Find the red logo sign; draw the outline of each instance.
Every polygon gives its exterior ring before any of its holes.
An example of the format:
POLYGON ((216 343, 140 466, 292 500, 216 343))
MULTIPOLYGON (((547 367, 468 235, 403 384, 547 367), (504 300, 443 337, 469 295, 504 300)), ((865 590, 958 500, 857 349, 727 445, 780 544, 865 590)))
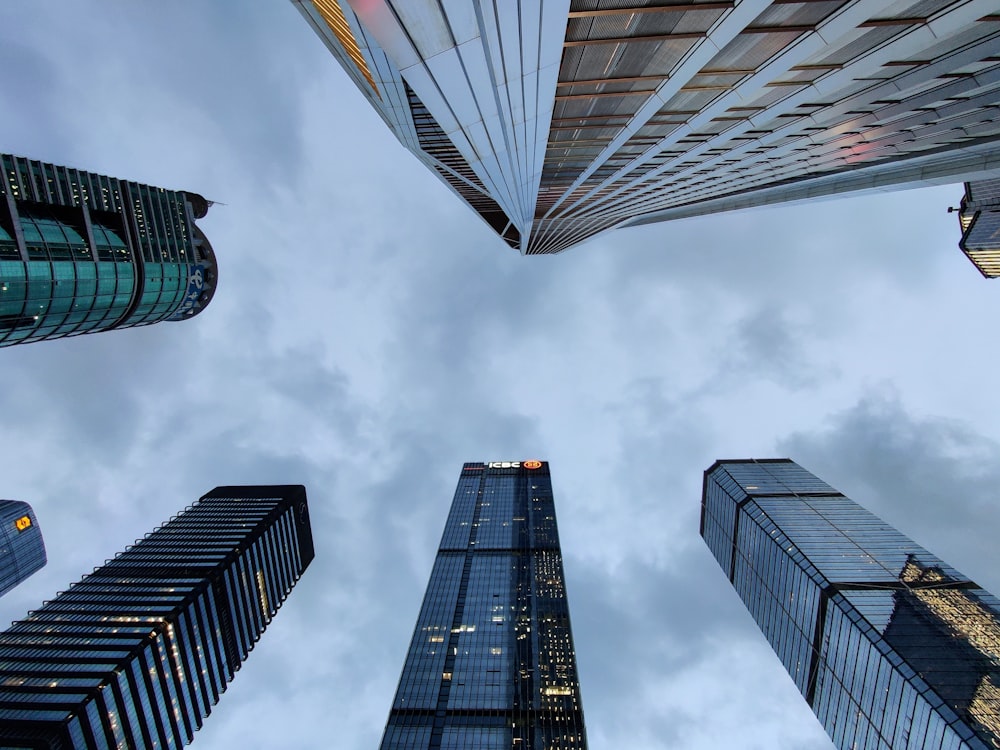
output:
POLYGON ((522 463, 523 467, 527 469, 536 469, 541 468, 543 462, 536 460, 527 460, 522 463))

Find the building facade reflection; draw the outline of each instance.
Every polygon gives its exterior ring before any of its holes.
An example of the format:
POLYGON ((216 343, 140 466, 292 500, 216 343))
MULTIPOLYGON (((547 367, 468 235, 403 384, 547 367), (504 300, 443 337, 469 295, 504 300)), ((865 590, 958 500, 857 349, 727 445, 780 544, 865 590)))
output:
POLYGON ((821 723, 839 748, 1000 748, 1000 601, 975 583, 854 502, 790 460, 717 461, 705 474, 701 520, 701 535, 821 723))

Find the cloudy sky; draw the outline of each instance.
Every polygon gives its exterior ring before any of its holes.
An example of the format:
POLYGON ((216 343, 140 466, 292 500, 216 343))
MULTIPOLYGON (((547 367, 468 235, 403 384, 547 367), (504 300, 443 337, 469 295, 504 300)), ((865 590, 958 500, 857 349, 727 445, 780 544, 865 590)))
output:
POLYGON ((195 320, 4 349, 0 354, 0 495, 32 502, 47 540, 49 566, 0 601, 0 623, 16 619, 218 484, 303 483, 310 494, 317 557, 195 740, 195 748, 375 747, 379 741, 462 461, 540 458, 551 461, 590 743, 593 748, 828 748, 832 747, 697 534, 702 471, 718 458, 790 456, 995 592, 1000 590, 996 488, 1000 485, 999 356, 1000 282, 986 282, 957 249, 956 186, 721 215, 611 233, 559 256, 521 258, 396 143, 292 5, 282 0, 147 2, 0 2, 0 150, 204 195, 219 202, 201 223, 220 259, 220 288, 210 308, 195 320))

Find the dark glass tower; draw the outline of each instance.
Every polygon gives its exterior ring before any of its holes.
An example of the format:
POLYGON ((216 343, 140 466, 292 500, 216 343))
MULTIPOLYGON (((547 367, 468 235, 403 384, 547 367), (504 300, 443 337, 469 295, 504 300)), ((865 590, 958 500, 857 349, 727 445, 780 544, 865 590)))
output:
POLYGON ((37 520, 31 506, 24 502, 12 500, 0 500, 0 596, 43 567, 47 559, 43 540, 37 520))
POLYGON ((702 536, 837 748, 987 749, 1000 747, 1000 601, 969 579, 789 459, 718 461, 705 473, 701 521, 702 536))
POLYGON ((305 490, 302 486, 219 487, 0 635, 0 747, 59 748, 178 748, 189 742, 314 555, 305 490))
POLYGON ((469 748, 517 750, 586 749, 586 738, 548 463, 538 461, 464 464, 381 744, 382 750, 465 750, 469 748))
POLYGON ((209 203, 199 195, 154 187, 0 153, 0 347, 16 344, 193 317, 206 307, 214 294, 217 264, 210 244, 194 221, 207 213, 209 203))
POLYGON ((964 192, 959 211, 959 219, 962 232, 960 247, 985 278, 1000 278, 1000 179, 986 179, 964 184, 964 192))

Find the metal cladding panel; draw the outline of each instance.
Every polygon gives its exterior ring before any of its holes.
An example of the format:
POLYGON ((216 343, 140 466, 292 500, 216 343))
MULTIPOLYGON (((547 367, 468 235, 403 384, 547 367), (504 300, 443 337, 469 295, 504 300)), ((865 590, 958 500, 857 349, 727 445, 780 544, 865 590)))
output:
POLYGON ((787 460, 718 462, 705 473, 702 534, 773 649, 838 748, 863 747, 985 750, 1000 743, 1000 600, 848 498, 787 460))
POLYGON ((217 488, 0 635, 0 746, 77 748, 110 747, 178 747, 188 744, 308 564, 312 548, 302 486, 217 488))
MULTIPOLYGON (((466 164, 520 236, 530 230, 536 202, 557 75, 557 53, 561 45, 568 2, 553 2, 521 4, 502 2, 446 2, 440 3, 380 2, 340 2, 341 8, 363 28, 368 47, 363 50, 369 59, 375 57, 373 42, 428 110, 466 164)), ((315 21, 320 1, 295 0, 330 47, 334 37, 315 21)), ((400 137, 410 150, 421 151, 421 145, 400 137)), ((464 198, 454 180, 444 180, 464 198)), ((385 108, 369 96, 369 100, 381 111, 385 108)), ((350 69, 341 52, 335 55, 350 69)), ((406 130, 388 119, 391 128, 406 130)), ((495 220, 486 219, 500 233, 495 220)))
POLYGON ((403 80, 398 70, 361 24, 347 3, 339 0, 292 0, 307 21, 364 95, 404 146, 413 151, 419 149, 406 98, 403 80))
POLYGON ((384 750, 426 750, 441 748, 586 748, 586 740, 548 463, 538 461, 465 463, 458 483, 381 745, 384 750))
POLYGON ((995 56, 1000 34, 994 0, 929 0, 719 1, 666 4, 644 0, 598 3, 588 0, 537 3, 406 0, 352 0, 358 24, 422 102, 496 208, 482 197, 472 200, 465 185, 425 154, 422 158, 500 234, 524 254, 556 253, 611 228, 844 192, 952 182, 990 171, 974 164, 976 156, 994 150, 1000 137, 1000 65, 995 56), (929 87, 941 89, 939 98, 927 100, 929 87))

